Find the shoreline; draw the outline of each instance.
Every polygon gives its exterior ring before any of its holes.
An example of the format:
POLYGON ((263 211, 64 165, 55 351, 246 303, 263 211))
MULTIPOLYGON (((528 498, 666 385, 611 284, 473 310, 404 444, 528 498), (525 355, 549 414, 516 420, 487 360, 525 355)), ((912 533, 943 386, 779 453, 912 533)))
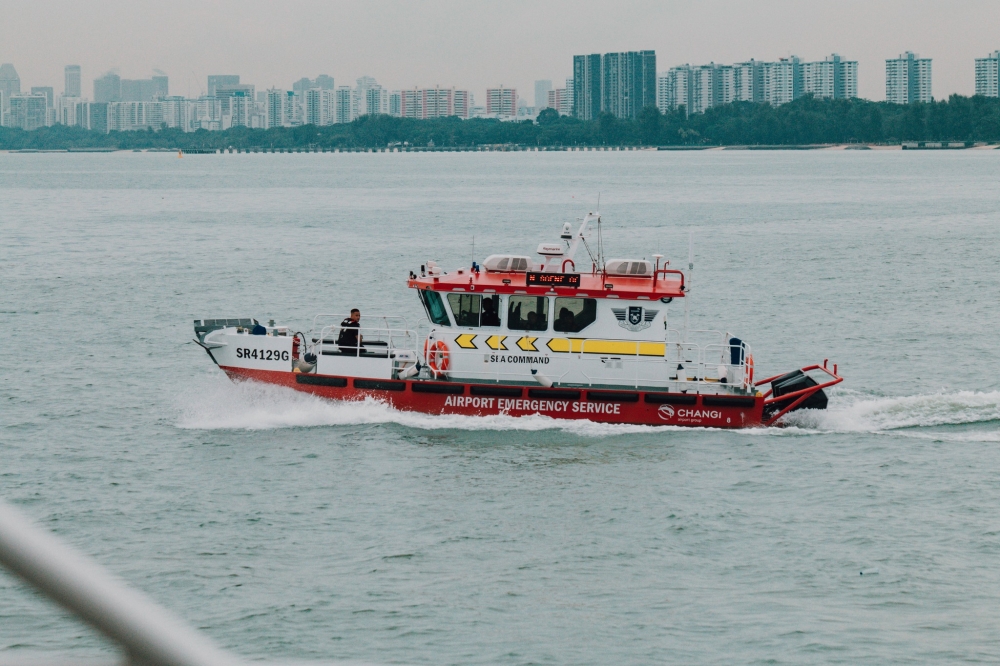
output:
POLYGON ((987 143, 922 141, 896 144, 829 144, 773 145, 685 146, 588 146, 540 147, 513 145, 495 145, 460 147, 426 147, 338 148, 302 147, 298 148, 200 149, 158 148, 114 148, 2 149, 0 153, 11 154, 50 154, 55 153, 98 154, 132 152, 137 153, 164 153, 188 155, 230 154, 386 153, 457 153, 480 152, 679 152, 706 151, 793 151, 890 150, 989 150, 1000 149, 1000 145, 987 143))

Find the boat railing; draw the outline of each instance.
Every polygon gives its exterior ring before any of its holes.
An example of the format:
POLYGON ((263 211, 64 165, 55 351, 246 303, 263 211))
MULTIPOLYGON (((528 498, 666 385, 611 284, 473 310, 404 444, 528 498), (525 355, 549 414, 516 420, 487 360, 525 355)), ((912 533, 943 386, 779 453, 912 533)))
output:
POLYGON ((731 333, 718 330, 700 329, 689 331, 688 337, 675 329, 668 329, 665 355, 667 360, 684 366, 687 371, 694 365, 698 376, 706 376, 721 377, 725 368, 725 375, 730 383, 740 383, 746 391, 752 389, 752 352, 749 344, 741 340, 734 344, 729 341, 736 339, 731 333), (684 342, 692 336, 699 340, 717 340, 717 342, 684 342), (734 357, 738 362, 733 362, 734 357))
POLYGON ((342 326, 338 323, 322 327, 318 336, 310 337, 310 347, 315 355, 332 354, 363 356, 384 352, 387 357, 393 351, 400 350, 417 351, 419 339, 416 331, 404 328, 392 328, 380 326, 362 326, 352 330, 357 331, 360 338, 360 344, 356 346, 341 346, 336 342, 342 326))
MULTIPOLYGON (((409 325, 404 317, 392 315, 366 315, 360 318, 367 327, 384 328, 408 329, 409 325)), ((331 313, 329 314, 319 314, 314 317, 312 326, 310 332, 315 331, 321 320, 327 320, 342 321, 350 317, 350 313, 331 313)))
MULTIPOLYGON (((356 355, 363 355, 363 344, 386 349, 401 349, 416 350, 419 338, 417 332, 409 328, 406 319, 400 316, 386 315, 369 315, 361 318, 357 329, 362 338, 362 348, 350 347, 356 355)), ((340 350, 336 342, 343 320, 348 319, 350 314, 338 313, 316 315, 307 338, 307 345, 314 354, 330 353, 331 349, 340 350), (321 322, 330 320, 337 322, 322 324, 321 322)))

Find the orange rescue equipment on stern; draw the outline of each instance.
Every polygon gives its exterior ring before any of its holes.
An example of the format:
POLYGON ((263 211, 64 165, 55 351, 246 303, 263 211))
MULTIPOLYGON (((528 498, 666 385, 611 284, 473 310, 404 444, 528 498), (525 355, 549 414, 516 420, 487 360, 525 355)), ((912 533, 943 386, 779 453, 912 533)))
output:
POLYGON ((433 374, 437 377, 447 373, 450 367, 450 353, 446 344, 440 340, 432 341, 425 339, 424 352, 424 356, 428 367, 432 370, 433 374))
POLYGON ((754 386, 754 362, 752 354, 747 356, 746 364, 747 376, 747 386, 751 388, 754 386))

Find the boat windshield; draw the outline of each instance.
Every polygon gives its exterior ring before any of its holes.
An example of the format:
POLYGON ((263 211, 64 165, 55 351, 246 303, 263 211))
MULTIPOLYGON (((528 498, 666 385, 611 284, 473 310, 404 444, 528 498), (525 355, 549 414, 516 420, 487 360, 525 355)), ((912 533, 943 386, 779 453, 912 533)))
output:
POLYGON ((450 321, 444 305, 443 301, 438 293, 431 290, 419 290, 418 292, 425 307, 429 320, 436 325, 445 326, 450 326, 450 321))

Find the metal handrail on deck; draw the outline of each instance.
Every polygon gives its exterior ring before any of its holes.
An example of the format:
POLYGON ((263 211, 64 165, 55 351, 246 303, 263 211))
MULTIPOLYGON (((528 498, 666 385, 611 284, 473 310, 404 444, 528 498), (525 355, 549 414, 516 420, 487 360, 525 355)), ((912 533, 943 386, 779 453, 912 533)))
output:
MULTIPOLYGON (((409 325, 404 317, 392 315, 368 315, 360 318, 370 324, 374 320, 380 321, 378 328, 390 328, 389 322, 402 322, 402 327, 397 324, 393 328, 409 329, 409 325)), ((309 331, 311 335, 316 329, 320 319, 338 319, 343 320, 349 318, 350 314, 336 313, 325 313, 323 314, 318 314, 313 318, 313 322, 309 331)), ((368 328, 377 328, 371 326, 368 328)))
MULTIPOLYGON (((417 332, 410 329, 397 329, 378 327, 361 327, 352 329, 358 332, 360 344, 356 347, 346 347, 356 356, 360 356, 365 344, 365 335, 369 336, 368 344, 384 343, 387 351, 402 349, 416 351, 418 343, 417 332)), ((334 341, 328 341, 326 336, 344 328, 339 324, 332 324, 322 327, 318 336, 310 339, 311 347, 314 351, 322 351, 324 345, 333 345, 343 352, 343 348, 334 341)))

